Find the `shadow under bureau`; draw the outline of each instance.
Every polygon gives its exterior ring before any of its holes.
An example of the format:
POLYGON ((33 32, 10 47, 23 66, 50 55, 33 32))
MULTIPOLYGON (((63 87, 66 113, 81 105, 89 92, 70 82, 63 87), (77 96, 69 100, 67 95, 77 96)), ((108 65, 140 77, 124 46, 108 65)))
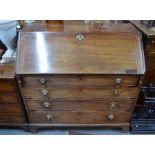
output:
POLYGON ((18 54, 17 58, 16 71, 19 87, 21 91, 29 118, 30 126, 31 131, 43 127, 82 127, 95 126, 118 127, 124 130, 128 130, 130 118, 136 102, 142 77, 144 73, 143 51, 141 44, 141 34, 130 24, 89 25, 85 24, 81 25, 64 23, 61 29, 57 29, 56 26, 49 32, 20 32, 18 43, 18 54))

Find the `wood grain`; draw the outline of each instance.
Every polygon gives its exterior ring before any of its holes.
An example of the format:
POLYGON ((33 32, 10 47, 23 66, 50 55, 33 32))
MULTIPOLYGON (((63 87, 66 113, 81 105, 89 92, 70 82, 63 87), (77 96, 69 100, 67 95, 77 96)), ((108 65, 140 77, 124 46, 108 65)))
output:
POLYGON ((91 126, 96 125, 114 127, 120 127, 125 129, 129 126, 129 122, 139 91, 139 82, 141 77, 145 71, 143 51, 141 40, 141 35, 135 27, 130 24, 83 24, 83 22, 70 21, 72 22, 64 21, 59 24, 49 24, 42 32, 36 32, 35 27, 32 31, 29 29, 20 32, 18 44, 18 51, 16 67, 16 71, 18 79, 18 83, 23 96, 30 122, 30 126, 34 128, 39 127, 64 126, 84 126, 86 125, 91 126), (116 79, 121 79, 121 82, 116 84, 116 79))
POLYGON ((15 73, 15 62, 14 60, 10 58, 11 59, 6 60, 6 62, 0 64, 0 126, 11 126, 9 127, 16 126, 25 126, 27 119, 26 121, 27 116, 25 115, 25 111, 24 106, 22 102, 20 94, 16 80, 15 73))
POLYGON ((14 93, 15 91, 14 82, 10 80, 0 80, 0 93, 14 93))
POLYGON ((13 93, 9 94, 11 93, 2 93, 4 94, 0 94, 0 105, 1 103, 6 104, 19 104, 17 94, 13 93))
POLYGON ((115 100, 110 99, 102 100, 43 100, 35 99, 37 100, 32 99, 30 100, 25 100, 26 103, 29 110, 35 110, 33 111, 40 110, 46 110, 67 111, 98 111, 109 110, 113 111, 126 110, 133 110, 134 104, 135 104, 135 100, 127 100, 123 99, 115 100), (49 106, 44 106, 45 103, 49 102, 49 106))
POLYGON ((22 115, 10 113, 3 114, 5 113, 0 113, 0 123, 9 123, 11 126, 11 123, 15 124, 18 123, 22 123, 20 124, 25 123, 25 119, 22 115))
POLYGON ((50 98, 59 99, 94 99, 111 98, 136 98, 139 91, 137 87, 119 88, 120 89, 113 88, 109 88, 110 87, 106 88, 83 88, 79 89, 69 88, 53 88, 49 89, 31 88, 26 88, 23 90, 23 94, 25 98, 42 98, 46 99, 50 98), (45 90, 49 92, 48 93, 47 96, 44 96, 41 92, 45 90), (114 95, 115 91, 118 91, 119 95, 114 95))
POLYGON ((20 106, 16 104, 6 104, 0 103, 0 113, 7 113, 5 114, 10 113, 17 113, 23 115, 22 112, 23 114, 23 112, 20 106))
POLYGON ((55 124, 53 123, 60 124, 95 124, 112 123, 124 123, 128 122, 130 118, 131 112, 122 111, 113 113, 111 111, 107 111, 89 112, 85 112, 65 111, 61 112, 57 111, 45 111, 47 112, 39 111, 34 111, 29 112, 32 124, 33 123, 42 123, 55 124), (108 115, 112 115, 110 114, 114 115, 114 119, 113 120, 109 120, 108 117, 108 115), (52 118, 51 120, 47 120, 46 116, 51 114, 52 118))

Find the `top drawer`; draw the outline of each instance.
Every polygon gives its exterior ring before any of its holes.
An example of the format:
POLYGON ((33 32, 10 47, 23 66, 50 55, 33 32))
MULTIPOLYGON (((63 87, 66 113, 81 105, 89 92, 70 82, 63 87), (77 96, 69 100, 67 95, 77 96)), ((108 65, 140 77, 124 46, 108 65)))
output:
POLYGON ((37 76, 27 76, 22 79, 25 87, 64 87, 79 87, 77 86, 84 87, 100 87, 108 85, 109 86, 136 86, 138 81, 138 77, 136 76, 132 76, 126 75, 128 76, 118 75, 49 75, 51 76, 46 75, 44 76, 39 75, 37 76))
POLYGON ((15 88, 14 83, 13 81, 5 80, 0 80, 0 93, 11 93, 15 92, 15 88))

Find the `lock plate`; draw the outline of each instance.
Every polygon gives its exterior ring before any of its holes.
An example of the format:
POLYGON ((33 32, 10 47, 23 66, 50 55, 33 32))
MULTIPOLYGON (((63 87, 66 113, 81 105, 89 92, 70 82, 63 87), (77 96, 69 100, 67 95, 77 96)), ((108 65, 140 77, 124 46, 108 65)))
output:
POLYGON ((81 34, 77 34, 76 36, 76 40, 77 39, 80 41, 84 39, 84 35, 80 33, 81 34))

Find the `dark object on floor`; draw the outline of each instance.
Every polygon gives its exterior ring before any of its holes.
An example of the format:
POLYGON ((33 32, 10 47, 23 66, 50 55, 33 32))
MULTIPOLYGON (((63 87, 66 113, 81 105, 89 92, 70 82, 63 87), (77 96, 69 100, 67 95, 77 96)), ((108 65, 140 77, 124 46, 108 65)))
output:
POLYGON ((0 59, 1 61, 2 57, 5 53, 7 49, 7 48, 4 43, 0 40, 0 59))
POLYGON ((144 102, 142 106, 137 106, 135 109, 133 117, 131 123, 131 132, 134 133, 155 133, 155 87, 143 87, 142 91, 144 96, 144 102))

